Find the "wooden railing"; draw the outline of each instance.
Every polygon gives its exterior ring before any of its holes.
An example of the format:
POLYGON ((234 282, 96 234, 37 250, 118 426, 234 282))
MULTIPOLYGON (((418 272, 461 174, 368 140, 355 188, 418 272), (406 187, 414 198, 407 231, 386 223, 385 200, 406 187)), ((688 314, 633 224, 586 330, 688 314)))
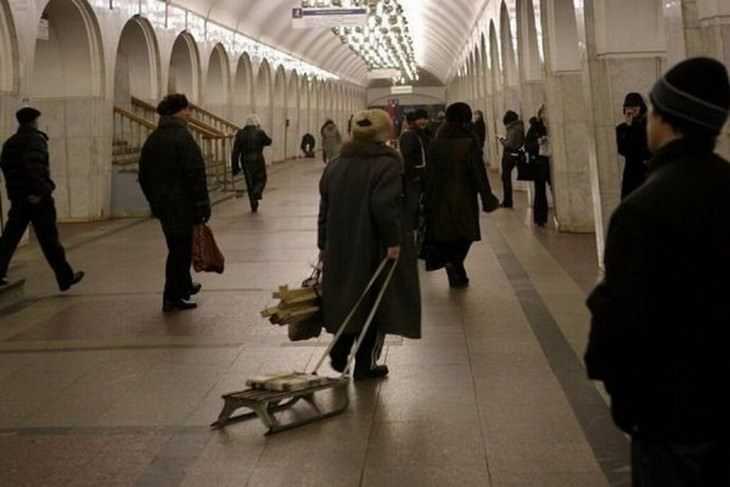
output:
POLYGON ((226 134, 231 134, 235 135, 241 127, 237 126, 236 124, 217 115, 195 104, 190 105, 194 119, 199 120, 209 126, 213 127, 226 134))
MULTIPOLYGON (((193 110, 193 116, 188 123, 188 128, 201 149, 206 163, 206 168, 209 189, 221 189, 225 191, 232 191, 236 189, 231 173, 230 164, 235 131, 229 130, 221 130, 217 127, 209 124, 194 115, 198 113, 204 113, 203 109, 193 110)), ((156 107, 141 99, 131 96, 131 101, 135 116, 151 123, 156 123, 156 107)), ((207 118, 215 117, 226 122, 221 118, 211 114, 207 118)), ((225 123, 232 125, 229 121, 225 123)))
POLYGON ((155 125, 147 120, 119 107, 113 107, 113 114, 114 118, 113 123, 113 164, 119 166, 130 166, 118 168, 122 172, 137 172, 137 167, 138 159, 134 157, 130 160, 129 155, 138 155, 144 142, 152 131, 155 129, 155 125))

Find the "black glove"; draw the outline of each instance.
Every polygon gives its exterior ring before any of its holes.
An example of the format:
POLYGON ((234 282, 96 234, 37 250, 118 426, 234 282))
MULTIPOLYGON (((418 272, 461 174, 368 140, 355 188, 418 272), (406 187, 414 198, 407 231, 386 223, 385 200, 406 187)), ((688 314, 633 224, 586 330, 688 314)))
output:
POLYGON ((495 211, 499 206, 499 200, 494 194, 490 193, 489 195, 482 197, 482 211, 488 213, 495 211))
POLYGON ((240 166, 236 165, 232 167, 232 175, 235 176, 239 174, 240 172, 240 166))
POLYGON ((199 212, 196 216, 196 220, 200 223, 207 223, 210 218, 211 214, 211 210, 210 206, 207 206, 199 212))

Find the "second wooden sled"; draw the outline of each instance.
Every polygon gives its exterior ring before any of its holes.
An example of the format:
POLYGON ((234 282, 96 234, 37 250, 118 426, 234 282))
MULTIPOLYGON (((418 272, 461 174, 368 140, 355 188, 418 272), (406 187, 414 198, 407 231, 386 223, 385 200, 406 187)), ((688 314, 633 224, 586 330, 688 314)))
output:
POLYGON ((210 427, 220 430, 230 424, 258 417, 267 429, 266 436, 341 414, 349 406, 349 395, 350 373, 354 364, 355 356, 370 325, 394 272, 397 260, 391 267, 360 334, 349 356, 347 366, 339 377, 323 377, 316 374, 336 342, 343 333, 352 317, 384 269, 388 259, 384 259, 378 268, 353 308, 347 316, 311 373, 299 372, 254 378, 247 380, 248 389, 223 395, 224 405, 217 419, 210 427), (313 412, 308 416, 303 418, 296 417, 286 422, 281 421, 283 413, 290 411, 300 401, 307 403, 313 412), (333 399, 327 409, 315 397, 315 393, 330 391, 333 399), (251 411, 233 416, 233 412, 245 407, 251 411))

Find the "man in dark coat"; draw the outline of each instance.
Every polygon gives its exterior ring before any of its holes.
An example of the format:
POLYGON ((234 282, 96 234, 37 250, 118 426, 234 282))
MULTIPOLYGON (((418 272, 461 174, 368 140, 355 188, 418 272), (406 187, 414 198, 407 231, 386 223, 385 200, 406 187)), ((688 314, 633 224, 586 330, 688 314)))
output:
POLYGON ((211 210, 207 188, 207 180, 204 160, 200 148, 186 127, 191 115, 187 98, 181 94, 173 94, 165 97, 156 109, 160 117, 158 128, 150 134, 142 149, 139 164, 139 182, 150 206, 152 215, 159 219, 166 239, 168 250, 162 308, 164 312, 193 309, 198 305, 189 298, 200 291, 201 285, 193 283, 190 272, 194 225, 205 222, 210 218, 211 210))
POLYGON ((473 242, 481 240, 479 221, 479 198, 484 212, 497 209, 498 201, 492 193, 487 177, 479 142, 471 130, 471 109, 466 103, 454 103, 446 110, 446 121, 429 147, 423 200, 426 224, 424 243, 421 256, 426 260, 426 270, 436 270, 445 267, 450 287, 466 287, 469 282, 464 265, 464 261, 473 242))
POLYGON ((524 141, 524 126, 517 113, 508 109, 503 118, 503 122, 506 128, 506 136, 498 139, 503 146, 502 168, 503 198, 501 207, 506 208, 513 208, 512 170, 516 167, 519 156, 518 151, 522 148, 524 141))
POLYGON ((648 144, 653 153, 647 181, 622 202, 611 218, 605 250, 605 277, 587 300, 593 317, 588 348, 585 357, 589 378, 603 381, 610 396, 614 422, 632 438, 633 486, 730 486, 730 395, 726 389, 730 375, 730 263, 730 164, 712 151, 730 109, 730 85, 726 68, 720 62, 702 57, 680 62, 655 83, 650 96, 652 107, 648 120, 648 144))
POLYGON ((46 259, 53 270, 60 290, 64 292, 84 278, 84 272, 80 271, 74 272, 66 260, 65 251, 59 240, 55 204, 52 195, 55 185, 50 177, 47 135, 38 129, 38 119, 42 113, 33 108, 27 107, 16 112, 16 118, 19 124, 17 132, 4 143, 0 157, 0 165, 5 179, 7 192, 11 205, 8 216, 8 220, 0 239, 0 285, 8 284, 6 276, 11 259, 28 225, 32 223, 35 234, 46 259))
POLYGON ((243 169, 252 213, 257 211, 267 182, 266 162, 263 153, 264 148, 272 144, 272 140, 261 127, 257 116, 253 115, 247 119, 243 129, 237 132, 232 153, 232 167, 233 175, 237 175, 243 169))
POLYGON ((399 148, 403 158, 404 166, 403 172, 407 211, 416 226, 418 215, 418 207, 422 192, 422 178, 425 170, 427 150, 430 142, 430 138, 426 130, 429 120, 427 110, 419 109, 406 114, 407 129, 401 135, 399 139, 399 148))
POLYGON ((545 106, 540 106, 536 117, 531 117, 529 121, 530 127, 525 137, 524 147, 531 163, 535 163, 534 187, 535 191, 533 205, 533 221, 537 226, 544 227, 548 220, 548 209, 547 192, 546 184, 550 184, 550 176, 549 157, 544 154, 544 147, 548 144, 547 129, 545 122, 545 106))
MULTIPOLYGON (((318 226, 318 244, 323 260, 322 292, 325 323, 329 333, 335 333, 352 309, 384 257, 394 260, 395 272, 373 321, 356 355, 354 380, 382 377, 388 373, 388 367, 375 364, 382 349, 385 334, 394 334, 410 338, 421 338, 421 310, 417 263, 411 221, 406 217, 401 176, 402 162, 397 152, 384 144, 392 137, 393 126, 389 115, 382 110, 365 110, 354 116, 352 128, 352 140, 343 146, 339 158, 327 165, 320 182, 321 197, 318 226)), ((374 285, 376 291, 369 293, 330 353, 333 369, 344 371, 354 341, 360 333, 383 279, 374 285)))
POLYGON ((483 151, 486 140, 486 125, 484 119, 483 112, 480 110, 476 110, 474 114, 473 130, 480 144, 481 148, 483 151))
POLYGON ((616 139, 619 154, 625 157, 625 163, 622 180, 621 199, 625 198, 645 181, 647 174, 647 162, 651 156, 647 146, 647 117, 647 107, 640 93, 627 93, 623 106, 625 122, 616 127, 616 139))

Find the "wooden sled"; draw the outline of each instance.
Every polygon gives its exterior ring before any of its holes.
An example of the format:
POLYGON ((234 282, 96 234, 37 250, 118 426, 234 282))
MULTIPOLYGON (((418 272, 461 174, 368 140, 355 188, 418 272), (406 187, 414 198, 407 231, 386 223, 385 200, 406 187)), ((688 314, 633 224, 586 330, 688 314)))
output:
POLYGON ((394 272, 397 262, 392 265, 360 334, 350 354, 346 368, 339 377, 325 377, 316 375, 336 342, 343 333, 352 317, 385 267, 388 259, 384 259, 380 265, 351 311, 347 316, 311 373, 298 372, 251 378, 247 381, 248 389, 223 395, 224 405, 216 421, 209 426, 215 429, 221 429, 230 424, 258 417, 264 424, 267 429, 265 435, 269 435, 338 415, 345 411, 349 404, 349 395, 350 373, 354 364, 355 356, 370 325, 394 272), (289 411, 302 400, 310 406, 313 413, 302 419, 293 415, 278 414, 289 411), (333 402, 328 409, 323 408, 320 401, 315 399, 315 393, 331 391, 333 402), (234 412, 242 408, 247 408, 252 411, 233 416, 234 412), (284 416, 295 416, 295 418, 285 423, 281 421, 284 416))

